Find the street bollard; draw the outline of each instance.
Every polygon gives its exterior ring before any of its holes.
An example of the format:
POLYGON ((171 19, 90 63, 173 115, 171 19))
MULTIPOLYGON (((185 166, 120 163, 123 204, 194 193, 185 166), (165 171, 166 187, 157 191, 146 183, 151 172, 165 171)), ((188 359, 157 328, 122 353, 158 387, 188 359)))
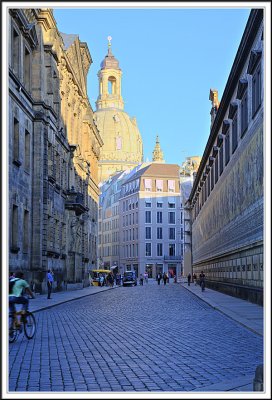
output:
POLYGON ((256 368, 255 373, 255 377, 253 381, 253 391, 263 391, 263 365, 258 365, 256 368))

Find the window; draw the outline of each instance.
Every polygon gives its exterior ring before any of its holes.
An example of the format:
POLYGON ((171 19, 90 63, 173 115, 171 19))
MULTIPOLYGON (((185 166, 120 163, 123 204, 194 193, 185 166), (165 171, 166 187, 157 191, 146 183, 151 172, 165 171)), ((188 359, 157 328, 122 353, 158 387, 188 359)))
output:
POLYGON ((108 79, 108 94, 116 94, 116 81, 115 77, 111 76, 108 79))
POLYGON ((232 155, 237 147, 238 141, 238 131, 237 116, 237 112, 233 118, 232 125, 232 155))
POLYGON ((151 202, 145 202, 145 207, 151 207, 151 202))
POLYGON ((168 208, 175 208, 175 203, 168 202, 168 208))
POLYGON ((261 104, 261 64, 259 63, 252 77, 252 114, 253 118, 256 112, 259 108, 261 104))
POLYGON ((171 224, 175 224, 175 212, 169 212, 168 215, 168 223, 171 224))
POLYGON ((145 222, 147 223, 151 223, 151 211, 146 211, 145 214, 145 222))
POLYGON ((151 227, 146 227, 145 230, 146 231, 145 234, 145 238, 147 239, 151 239, 151 227))
POLYGON ((157 227, 157 239, 163 239, 163 232, 162 227, 157 227))
POLYGON ((14 205, 13 204, 12 213, 12 220, 11 239, 11 245, 13 249, 18 251, 19 250, 18 245, 18 206, 14 205))
POLYGON ((29 211, 25 210, 24 212, 23 223, 23 252, 28 252, 29 233, 29 211))
POLYGON ((247 91, 245 91, 241 101, 241 136, 242 138, 247 129, 248 125, 248 106, 247 101, 248 103, 248 98, 247 91))
POLYGON ((152 183, 151 179, 144 179, 144 183, 145 191, 151 191, 152 183))
POLYGON ((12 67, 15 74, 18 75, 19 73, 19 59, 20 61, 19 52, 19 35, 15 29, 13 29, 12 46, 12 67))
POLYGON ((30 54, 29 50, 25 47, 24 58, 24 83, 26 90, 30 91, 30 79, 31 67, 30 58, 30 54))
POLYGON ((219 151, 219 171, 220 175, 222 174, 223 170, 223 153, 224 147, 223 149, 223 144, 222 144, 219 151))
POLYGON ((170 192, 174 192, 175 190, 175 181, 173 180, 168 180, 168 191, 170 192))
POLYGON ((159 202, 157 202, 157 208, 162 208, 163 207, 163 203, 159 202))
MULTIPOLYGON (((13 132, 13 161, 19 162, 19 121, 15 118, 14 117, 13 132)), ((21 165, 21 164, 22 163, 18 164, 21 165)))
POLYGON ((161 192, 163 191, 163 180, 156 180, 156 191, 161 192))
POLYGON ((175 228, 169 228, 169 239, 171 240, 175 240, 176 238, 176 234, 175 236, 176 231, 175 228))
POLYGON ((146 243, 146 250, 145 255, 147 256, 151 256, 151 243, 146 243))
POLYGON ((162 223, 162 211, 158 211, 157 214, 157 223, 162 223))
POLYGON ((163 244, 161 243, 157 243, 157 256, 162 256, 163 254, 163 244))
POLYGON ((175 256, 175 244, 169 244, 169 256, 175 256))
POLYGON ((225 165, 227 165, 229 161, 230 157, 230 143, 229 130, 226 134, 225 139, 225 165))
POLYGON ((214 176, 215 182, 215 184, 218 180, 218 156, 217 154, 215 161, 215 172, 214 170, 215 174, 215 178, 214 176))

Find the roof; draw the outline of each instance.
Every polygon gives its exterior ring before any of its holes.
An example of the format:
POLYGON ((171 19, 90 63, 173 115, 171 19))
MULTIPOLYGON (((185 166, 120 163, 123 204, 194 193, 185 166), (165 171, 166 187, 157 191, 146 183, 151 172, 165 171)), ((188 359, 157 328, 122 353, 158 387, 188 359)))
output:
POLYGON ((101 69, 107 68, 110 69, 115 69, 120 70, 119 63, 119 62, 114 56, 111 51, 111 50, 110 46, 108 49, 108 53, 107 54, 101 63, 101 69))
POLYGON ((126 182, 128 182, 142 176, 166 177, 174 177, 176 176, 179 180, 179 167, 177 164, 153 163, 149 162, 151 163, 144 163, 134 169, 131 174, 126 180, 126 182))

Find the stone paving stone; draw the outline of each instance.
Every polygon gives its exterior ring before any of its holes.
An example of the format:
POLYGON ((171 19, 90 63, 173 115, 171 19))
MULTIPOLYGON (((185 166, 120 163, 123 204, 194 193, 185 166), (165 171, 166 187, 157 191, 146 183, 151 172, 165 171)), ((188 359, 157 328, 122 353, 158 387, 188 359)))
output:
POLYGON ((22 336, 20 340, 10 345, 9 359, 10 363, 10 391, 28 391, 30 387, 35 391, 96 391, 106 392, 155 391, 184 392, 210 385, 223 383, 247 375, 254 374, 256 365, 262 363, 262 338, 208 306, 180 285, 170 285, 163 290, 157 285, 149 285, 148 287, 123 288, 112 290, 70 302, 36 313, 37 325, 37 332, 33 341, 28 341, 22 336))

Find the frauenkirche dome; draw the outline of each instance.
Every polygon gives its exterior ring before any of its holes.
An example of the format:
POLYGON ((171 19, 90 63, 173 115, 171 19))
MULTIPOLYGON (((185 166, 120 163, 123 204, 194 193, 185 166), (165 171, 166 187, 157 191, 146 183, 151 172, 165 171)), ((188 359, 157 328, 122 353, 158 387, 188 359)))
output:
POLYGON ((119 61, 112 55, 110 39, 109 38, 108 52, 101 64, 101 68, 98 73, 99 83, 99 95, 96 104, 97 109, 94 115, 95 120, 104 144, 101 150, 99 165, 99 181, 102 182, 111 175, 119 171, 134 167, 143 161, 143 148, 141 135, 137 126, 136 118, 131 118, 124 110, 124 103, 121 94, 121 78, 122 72, 119 66, 119 61))

